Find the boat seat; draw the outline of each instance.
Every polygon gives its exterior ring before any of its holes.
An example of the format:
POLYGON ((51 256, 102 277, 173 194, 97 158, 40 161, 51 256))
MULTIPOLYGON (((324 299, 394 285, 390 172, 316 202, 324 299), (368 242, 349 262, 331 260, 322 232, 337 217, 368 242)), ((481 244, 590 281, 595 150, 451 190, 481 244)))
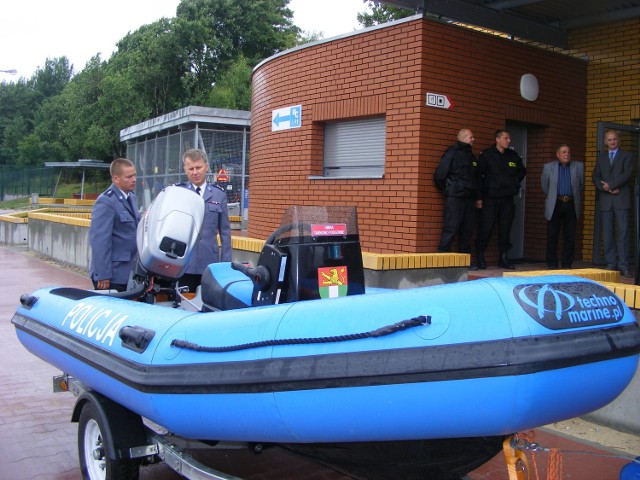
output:
POLYGON ((203 272, 201 286, 201 296, 203 304, 202 308, 202 312, 239 309, 251 306, 251 296, 253 289, 253 283, 247 276, 230 267, 230 262, 222 262, 209 265, 203 272))

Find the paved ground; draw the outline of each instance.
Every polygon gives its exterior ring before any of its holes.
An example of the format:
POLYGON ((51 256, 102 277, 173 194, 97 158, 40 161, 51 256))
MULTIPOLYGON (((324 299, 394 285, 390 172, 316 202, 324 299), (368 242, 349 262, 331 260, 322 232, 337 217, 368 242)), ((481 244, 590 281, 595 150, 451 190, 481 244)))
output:
MULTIPOLYGON (((68 421, 75 399, 70 393, 52 394, 51 378, 60 372, 27 352, 18 341, 10 321, 18 303, 20 295, 48 285, 60 285, 90 288, 90 282, 86 277, 33 257, 23 250, 0 246, 0 291, 4 292, 0 299, 0 405, 0 479, 15 480, 80 480, 76 446, 76 425, 68 421)), ((621 455, 633 456, 640 455, 640 438, 608 431, 606 443, 598 433, 607 430, 591 423, 564 423, 553 426, 557 431, 546 428, 536 430, 536 440, 545 447, 562 449, 564 462, 564 479, 597 480, 618 480, 620 468, 627 462, 621 455), (591 441, 569 435, 581 430, 592 430, 591 441)), ((219 452, 215 457, 217 469, 247 479, 274 480, 300 479, 319 480, 348 480, 347 476, 324 466, 308 461, 278 448, 272 448, 257 456, 244 451, 236 452, 219 452)), ((508 480, 502 456, 498 456, 469 475, 469 480, 508 480)), ((141 479, 174 480, 182 478, 162 464, 142 469, 141 479)), ((545 472, 548 454, 542 452, 537 455, 540 478, 546 478, 545 472)), ((497 274, 492 268, 484 273, 497 274)))

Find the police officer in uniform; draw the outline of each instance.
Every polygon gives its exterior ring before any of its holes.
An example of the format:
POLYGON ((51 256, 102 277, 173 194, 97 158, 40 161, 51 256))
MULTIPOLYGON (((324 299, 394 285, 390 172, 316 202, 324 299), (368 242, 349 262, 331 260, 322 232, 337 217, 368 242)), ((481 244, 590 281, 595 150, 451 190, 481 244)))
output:
POLYGON ((231 261, 232 254, 230 224, 227 207, 226 192, 220 187, 206 182, 206 176, 209 169, 208 159, 205 152, 199 148, 185 151, 182 158, 183 169, 188 178, 187 182, 178 183, 177 185, 188 189, 203 197, 205 205, 205 212, 201 235, 196 249, 184 275, 179 280, 179 286, 188 286, 190 292, 195 292, 197 287, 201 282, 202 274, 209 264, 224 261, 231 261), (220 238, 221 249, 218 245, 218 234, 220 238))
POLYGON ((434 174, 435 185, 446 195, 444 210, 443 227, 439 244, 438 251, 449 252, 455 235, 458 234, 459 251, 465 253, 471 253, 471 241, 475 219, 476 202, 479 198, 477 171, 477 162, 472 150, 475 139, 471 130, 465 128, 458 131, 457 142, 446 150, 434 174))
POLYGON ((498 242, 499 256, 498 267, 509 269, 516 268, 508 259, 508 252, 511 248, 510 234, 515 212, 514 196, 519 193, 520 185, 526 174, 526 170, 520 156, 509 147, 511 141, 509 132, 505 130, 498 130, 495 134, 495 144, 482 152, 478 159, 479 172, 482 184, 482 193, 480 223, 476 244, 477 250, 477 264, 479 269, 486 269, 486 263, 484 255, 495 224, 498 223, 498 242))
POLYGON ((130 274, 135 264, 137 251, 136 240, 137 226, 140 218, 137 198, 133 192, 136 184, 136 170, 134 164, 128 159, 119 158, 113 161, 110 166, 110 171, 112 178, 112 185, 98 197, 93 207, 89 235, 91 250, 91 259, 89 273, 95 289, 111 289, 119 291, 126 290, 130 274))

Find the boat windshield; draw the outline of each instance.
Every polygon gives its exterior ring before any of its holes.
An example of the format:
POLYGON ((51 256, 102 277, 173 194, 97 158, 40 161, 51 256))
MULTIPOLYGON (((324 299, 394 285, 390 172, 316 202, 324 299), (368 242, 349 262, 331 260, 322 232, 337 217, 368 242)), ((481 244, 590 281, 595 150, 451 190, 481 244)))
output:
POLYGON ((358 235, 357 214, 356 207, 350 206, 290 206, 284 213, 280 226, 274 234, 280 241, 289 241, 295 238, 310 237, 320 241, 324 236, 328 240, 338 237, 352 237, 358 235))

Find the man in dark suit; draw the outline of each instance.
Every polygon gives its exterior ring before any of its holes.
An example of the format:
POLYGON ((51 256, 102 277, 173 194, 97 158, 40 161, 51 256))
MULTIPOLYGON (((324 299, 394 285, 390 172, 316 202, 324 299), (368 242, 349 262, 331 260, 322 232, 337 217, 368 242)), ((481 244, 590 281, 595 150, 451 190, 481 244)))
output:
POLYGON ((185 151, 182 158, 183 169, 188 178, 188 182, 179 183, 178 185, 191 190, 203 198, 205 205, 205 214, 200 239, 192 258, 183 276, 179 281, 179 286, 188 286, 190 292, 195 292, 197 287, 201 282, 201 275, 209 264, 224 261, 231 261, 232 254, 230 224, 227 206, 226 192, 218 186, 206 183, 206 176, 209 169, 208 159, 205 152, 199 148, 185 151), (218 239, 219 234, 221 247, 219 250, 218 239))
POLYGON ((557 160, 544 164, 541 180, 542 189, 546 196, 545 205, 545 217, 547 221, 547 237, 546 260, 548 268, 558 268, 557 247, 561 229, 563 233, 563 247, 561 259, 562 268, 571 268, 574 259, 576 226, 581 214, 582 202, 582 195, 585 181, 584 166, 583 162, 571 161, 570 148, 567 144, 562 144, 556 151, 557 160))
POLYGON ((625 277, 632 277, 630 266, 629 225, 629 214, 631 206, 631 190, 629 184, 632 172, 633 163, 631 153, 619 149, 619 137, 617 131, 610 130, 605 133, 604 140, 608 148, 598 156, 594 170, 592 180, 599 194, 599 207, 601 214, 604 245, 604 255, 607 262, 607 268, 612 270, 619 269, 625 277))
POLYGON ((110 171, 112 178, 112 185, 98 197, 93 207, 89 235, 91 251, 91 259, 89 273, 95 289, 111 289, 119 291, 126 290, 130 274, 134 266, 137 251, 136 240, 137 227, 140 217, 138 210, 138 203, 134 191, 136 184, 136 170, 134 164, 128 159, 119 158, 113 161, 110 166, 110 171))

